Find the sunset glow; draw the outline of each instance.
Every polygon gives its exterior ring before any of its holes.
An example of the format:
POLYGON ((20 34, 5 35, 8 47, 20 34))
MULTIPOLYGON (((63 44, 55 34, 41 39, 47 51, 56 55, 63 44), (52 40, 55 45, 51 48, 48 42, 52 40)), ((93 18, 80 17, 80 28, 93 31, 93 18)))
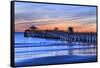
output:
POLYGON ((32 3, 28 4, 30 3, 24 3, 16 2, 15 5, 15 31, 18 32, 22 32, 28 28, 33 25, 37 27, 40 30, 52 30, 57 27, 60 30, 68 31, 67 30, 68 27, 73 27, 75 32, 96 32, 96 7, 82 6, 62 5, 46 4, 42 4, 32 3))

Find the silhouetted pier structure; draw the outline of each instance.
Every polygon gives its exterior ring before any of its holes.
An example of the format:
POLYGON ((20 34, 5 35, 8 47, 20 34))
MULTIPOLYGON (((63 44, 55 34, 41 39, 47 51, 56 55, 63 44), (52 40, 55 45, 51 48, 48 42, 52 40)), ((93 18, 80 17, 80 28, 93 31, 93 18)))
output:
POLYGON ((92 44, 96 44, 97 42, 96 43, 97 39, 96 40, 97 33, 91 32, 73 32, 73 28, 71 27, 69 27, 67 32, 59 30, 57 28, 54 30, 39 30, 35 27, 33 26, 29 28, 30 29, 25 30, 24 35, 24 37, 34 37, 41 38, 50 39, 59 40, 66 41, 70 42, 68 41, 73 42, 79 42, 92 44))

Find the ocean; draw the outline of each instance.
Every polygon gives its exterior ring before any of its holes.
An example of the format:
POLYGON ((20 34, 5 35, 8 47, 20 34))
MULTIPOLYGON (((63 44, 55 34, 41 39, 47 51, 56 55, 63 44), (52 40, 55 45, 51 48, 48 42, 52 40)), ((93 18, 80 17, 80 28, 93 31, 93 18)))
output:
POLYGON ((15 51, 14 57, 15 55, 15 66, 22 66, 37 65, 53 64, 71 63, 84 62, 92 62, 97 61, 96 57, 97 57, 96 53, 97 49, 96 51, 97 46, 96 48, 97 45, 93 44, 82 43, 78 42, 70 42, 58 40, 47 39, 32 37, 24 37, 24 33, 22 32, 15 32, 15 40, 13 41, 15 41, 14 45, 15 43, 14 47, 15 45, 14 51, 15 49, 14 53, 15 51))

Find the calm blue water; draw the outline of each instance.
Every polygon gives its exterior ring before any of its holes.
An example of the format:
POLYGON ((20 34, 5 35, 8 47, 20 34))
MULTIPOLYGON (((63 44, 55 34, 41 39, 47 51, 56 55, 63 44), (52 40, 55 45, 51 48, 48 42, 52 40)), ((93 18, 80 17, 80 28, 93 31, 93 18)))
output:
POLYGON ((85 62, 96 61, 96 45, 89 44, 83 43, 69 42, 71 43, 64 41, 57 40, 53 40, 38 38, 25 38, 23 33, 21 32, 16 32, 15 35, 15 65, 18 66, 36 65, 45 64, 52 64, 67 63, 81 62, 85 62))

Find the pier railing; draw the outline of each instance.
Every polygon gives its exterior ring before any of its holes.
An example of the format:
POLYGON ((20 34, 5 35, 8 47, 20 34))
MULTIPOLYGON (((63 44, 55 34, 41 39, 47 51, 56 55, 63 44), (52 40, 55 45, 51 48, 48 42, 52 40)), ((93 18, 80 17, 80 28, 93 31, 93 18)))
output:
POLYGON ((70 33, 62 31, 52 31, 54 30, 41 31, 37 30, 39 31, 25 31, 24 33, 24 37, 33 37, 42 38, 49 39, 60 40, 65 41, 76 42, 80 42, 92 44, 97 44, 96 40, 97 41, 96 37, 97 39, 97 33, 95 33, 89 32, 91 33, 87 32, 81 33, 80 32, 76 32, 70 33))

